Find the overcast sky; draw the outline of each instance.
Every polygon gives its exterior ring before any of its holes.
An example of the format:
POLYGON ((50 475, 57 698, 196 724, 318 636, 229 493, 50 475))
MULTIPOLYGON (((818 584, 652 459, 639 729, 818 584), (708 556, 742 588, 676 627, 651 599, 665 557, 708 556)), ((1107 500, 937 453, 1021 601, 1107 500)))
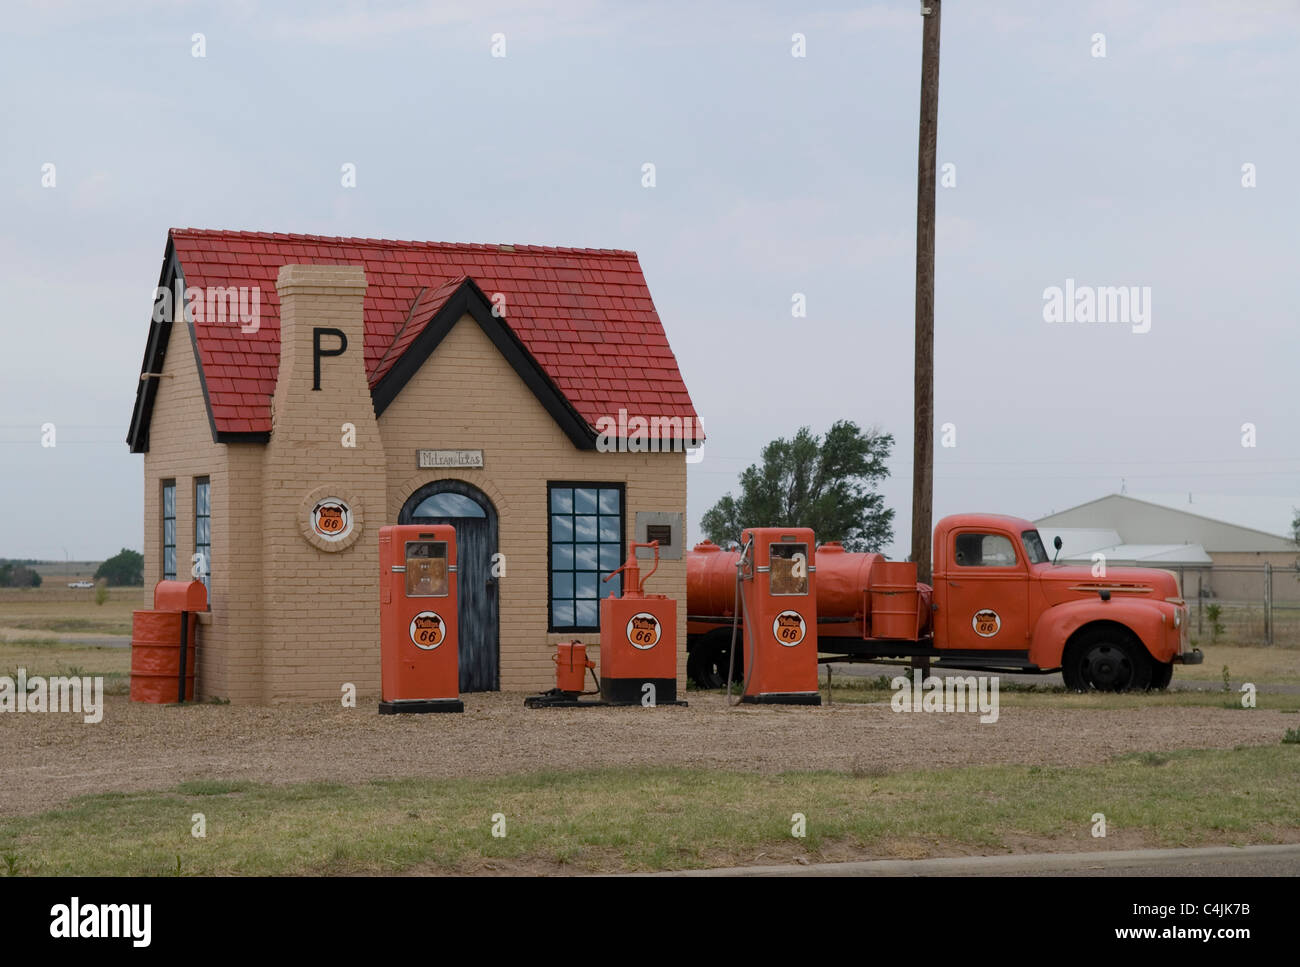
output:
MULTIPOLYGON (((689 479, 689 530, 769 440, 846 418, 893 433, 896 443, 884 496, 897 513, 895 554, 906 555, 910 531, 915 194, 921 19, 917 0, 877 3, 339 3, 21 2, 5 4, 0 70, 0 557, 99 558, 142 543, 142 460, 124 444, 168 227, 181 226, 448 241, 529 243, 635 249, 710 441, 689 479), (57 447, 41 447, 41 424, 57 425, 57 447), (340 186, 342 164, 356 164, 357 187, 340 186), (641 186, 644 163, 656 165, 656 187, 641 186), (793 33, 806 36, 806 57, 792 57, 793 33), (793 294, 806 296, 807 317, 792 316, 793 294), (55 164, 56 187, 41 187, 44 164, 55 164), (505 57, 491 56, 494 33, 505 34, 505 57), (205 57, 192 57, 194 33, 204 34, 205 57)), ((983 510, 1035 517, 1120 490, 1294 496, 1300 504, 1300 439, 1296 400, 1300 131, 1300 0, 1077 2, 947 0, 943 10, 939 158, 956 179, 938 192, 935 514, 983 510), (1045 289, 1136 285, 1145 322, 1045 322, 1045 289), (939 447, 945 422, 954 424, 956 447, 939 447), (1244 447, 1242 424, 1254 424, 1254 446, 1244 447)))

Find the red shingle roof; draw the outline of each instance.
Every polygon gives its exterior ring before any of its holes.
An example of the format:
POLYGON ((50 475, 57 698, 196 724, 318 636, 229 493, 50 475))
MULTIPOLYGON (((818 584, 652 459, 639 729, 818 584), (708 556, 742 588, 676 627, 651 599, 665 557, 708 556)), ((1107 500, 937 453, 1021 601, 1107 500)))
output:
POLYGON ((274 281, 283 264, 355 264, 364 267, 368 284, 364 302, 365 362, 371 388, 387 373, 456 289, 470 277, 489 298, 505 295, 505 321, 582 418, 594 426, 601 417, 617 418, 621 407, 632 415, 698 419, 633 251, 395 241, 268 233, 173 229, 170 235, 188 287, 259 286, 260 316, 257 332, 243 333, 238 322, 196 321, 195 332, 217 432, 267 432, 271 429, 270 406, 279 363, 279 305, 274 281))

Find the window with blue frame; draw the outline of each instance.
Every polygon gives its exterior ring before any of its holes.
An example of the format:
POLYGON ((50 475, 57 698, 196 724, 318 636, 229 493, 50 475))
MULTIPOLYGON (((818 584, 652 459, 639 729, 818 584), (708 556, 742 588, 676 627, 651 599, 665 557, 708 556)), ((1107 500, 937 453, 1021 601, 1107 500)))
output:
POLYGON ((162 576, 164 580, 173 580, 177 577, 176 564, 176 487, 174 478, 162 481, 162 576))
POLYGON ((548 483, 550 600, 549 623, 551 631, 583 631, 599 629, 599 599, 621 594, 622 574, 605 583, 603 578, 619 568, 624 560, 624 488, 622 484, 573 482, 548 483))
POLYGON ((196 556, 202 556, 195 562, 200 568, 200 578, 211 594, 210 576, 211 572, 211 528, 210 481, 207 477, 195 478, 195 533, 194 544, 196 556))

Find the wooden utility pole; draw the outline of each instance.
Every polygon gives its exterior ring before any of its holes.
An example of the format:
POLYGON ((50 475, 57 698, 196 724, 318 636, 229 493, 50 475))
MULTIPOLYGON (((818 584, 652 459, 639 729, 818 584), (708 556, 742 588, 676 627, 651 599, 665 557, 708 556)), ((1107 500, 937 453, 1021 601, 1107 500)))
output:
POLYGON ((917 563, 918 580, 927 584, 932 582, 931 547, 933 477, 933 361, 935 226, 937 149, 937 129, 941 0, 921 0, 923 36, 918 162, 915 305, 914 443, 911 559, 917 563))

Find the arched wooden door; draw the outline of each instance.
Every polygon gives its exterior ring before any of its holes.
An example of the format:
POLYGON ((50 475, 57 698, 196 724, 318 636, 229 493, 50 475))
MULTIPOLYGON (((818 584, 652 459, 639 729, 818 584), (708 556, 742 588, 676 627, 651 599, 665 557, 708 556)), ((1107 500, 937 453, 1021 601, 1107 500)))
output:
POLYGON ((500 690, 498 580, 493 573, 493 561, 497 553, 498 523, 494 505, 480 490, 462 481, 448 479, 421 486, 405 503, 399 518, 401 524, 449 524, 456 528, 458 561, 459 667, 460 693, 500 690))

